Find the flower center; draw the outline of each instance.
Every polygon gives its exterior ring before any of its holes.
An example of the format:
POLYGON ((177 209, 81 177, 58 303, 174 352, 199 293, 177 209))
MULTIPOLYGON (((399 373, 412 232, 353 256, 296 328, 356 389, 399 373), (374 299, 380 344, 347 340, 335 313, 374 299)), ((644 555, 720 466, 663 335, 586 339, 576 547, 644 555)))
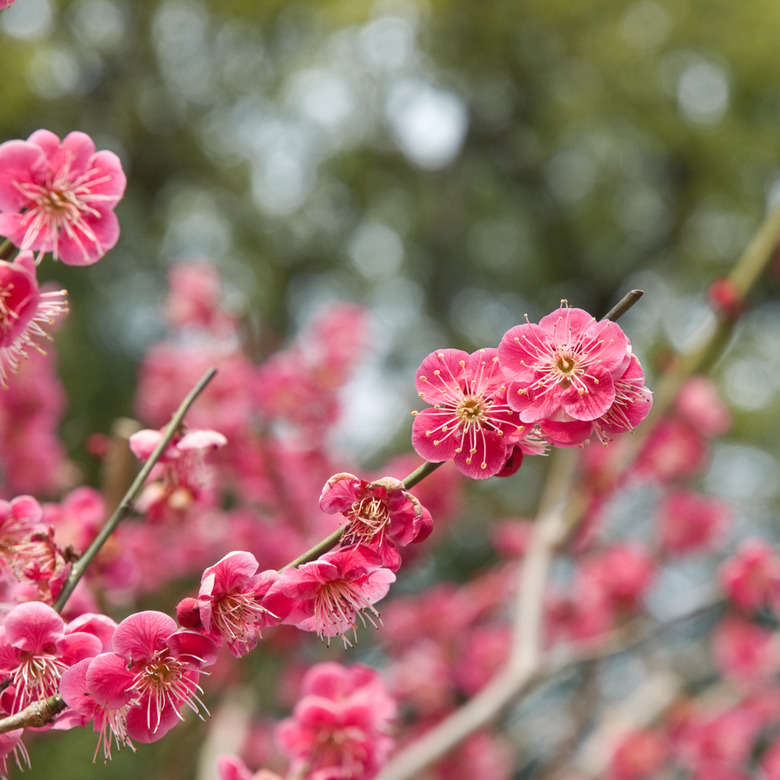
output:
POLYGON ((456 414, 459 420, 467 427, 479 427, 486 422, 487 418, 486 409, 487 405, 483 399, 475 396, 465 396, 458 404, 456 410, 456 414))
POLYGON ((348 514, 349 524, 347 533, 350 541, 361 540, 369 545, 383 531, 391 518, 385 501, 375 498, 366 498, 353 502, 348 514))
POLYGON ((320 637, 327 636, 341 635, 346 646, 352 645, 344 635, 350 628, 355 629, 356 620, 359 616, 364 626, 367 621, 376 627, 377 623, 374 619, 380 615, 368 599, 357 586, 343 579, 325 583, 319 590, 315 598, 314 614, 317 632, 320 637))

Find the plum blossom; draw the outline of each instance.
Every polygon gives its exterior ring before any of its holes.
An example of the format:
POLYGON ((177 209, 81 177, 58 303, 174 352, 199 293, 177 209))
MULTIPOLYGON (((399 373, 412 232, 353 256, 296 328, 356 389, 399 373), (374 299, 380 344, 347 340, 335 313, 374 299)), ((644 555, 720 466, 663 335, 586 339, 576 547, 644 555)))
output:
POLYGON ((356 631, 356 620, 375 625, 380 615, 373 605, 385 596, 396 575, 382 565, 382 560, 378 553, 363 544, 345 549, 337 549, 297 568, 289 567, 283 570, 279 579, 269 592, 269 598, 278 599, 281 594, 289 601, 289 609, 283 623, 297 626, 300 630, 315 631, 321 637, 341 636, 346 647, 352 643, 345 637, 348 630, 356 631))
MULTIPOLYGON (((150 519, 160 519, 170 510, 184 510, 194 502, 203 501, 211 488, 212 473, 205 459, 206 454, 224 446, 228 441, 221 433, 211 430, 189 430, 174 437, 160 458, 156 467, 156 473, 161 474, 161 479, 146 486, 137 504, 140 511, 147 513, 150 519)), ((163 437, 163 431, 145 429, 133 434, 129 440, 130 448, 139 460, 147 461, 163 437)))
POLYGON ((430 513, 406 490, 402 481, 391 477, 385 477, 369 483, 351 474, 339 473, 330 478, 323 488, 320 500, 320 509, 331 514, 340 512, 348 522, 341 540, 341 546, 346 547, 356 544, 363 544, 379 552, 385 566, 395 571, 400 567, 401 559, 396 547, 423 541, 431 532, 433 523, 430 513))
POLYGON ((263 597, 278 578, 278 573, 274 570, 259 572, 258 562, 250 552, 234 551, 225 556, 216 564, 206 569, 202 578, 198 599, 185 599, 177 609, 180 622, 187 627, 200 628, 217 641, 225 640, 230 651, 234 656, 239 657, 251 651, 257 645, 262 627, 279 623, 280 617, 262 604, 263 597))
POLYGON ((276 735, 281 748, 293 761, 292 776, 300 776, 305 769, 307 780, 329 780, 336 777, 345 780, 370 780, 381 769, 394 745, 390 730, 396 711, 396 705, 378 674, 370 668, 358 665, 348 669, 336 663, 322 663, 311 668, 303 679, 303 696, 296 706, 292 717, 279 724, 276 735))
POLYGON ((25 141, 13 140, 0 144, 0 233, 23 250, 37 251, 40 258, 46 251, 69 265, 88 265, 97 261, 116 244, 119 234, 119 224, 113 210, 123 195, 127 180, 118 157, 110 151, 97 152, 92 138, 81 132, 72 132, 62 140, 48 130, 38 130, 25 141))
POLYGON ((86 673, 86 686, 95 703, 104 709, 121 713, 120 730, 113 733, 143 743, 159 740, 181 720, 180 707, 186 706, 198 714, 200 704, 198 678, 201 669, 215 661, 218 645, 208 637, 193 631, 177 631, 175 621, 161 612, 146 611, 131 615, 119 624, 113 636, 114 652, 102 654, 93 659, 86 673))
POLYGON ((558 310, 544 317, 538 325, 529 322, 513 327, 504 335, 498 348, 498 356, 503 370, 512 382, 508 389, 507 398, 510 407, 519 413, 519 419, 526 424, 551 420, 561 422, 596 420, 609 410, 616 398, 615 380, 623 374, 628 364, 630 343, 618 324, 608 320, 597 321, 584 310, 569 307, 564 300, 558 310))
MULTIPOLYGON (((135 752, 135 748, 127 733, 126 719, 129 703, 114 709, 99 705, 90 691, 87 682, 87 673, 93 659, 87 657, 64 671, 60 684, 60 692, 64 701, 80 718, 83 725, 92 722, 94 731, 98 733, 98 741, 93 758, 94 763, 101 748, 106 761, 112 758, 112 743, 118 749, 126 746, 135 752)), ((122 663, 118 656, 114 656, 114 663, 118 659, 122 663)))
POLYGON ((96 655, 101 649, 101 641, 91 633, 76 631, 66 633, 64 621, 51 607, 40 602, 33 601, 18 605, 7 614, 0 636, 0 677, 9 684, 0 697, 0 702, 7 712, 18 712, 32 702, 56 694, 59 690, 60 679, 64 670, 82 659, 96 655))
MULTIPOLYGON (((418 396, 433 406, 415 414, 412 432, 412 445, 420 456, 434 463, 453 459, 457 468, 468 477, 483 479, 498 474, 513 454, 513 448, 530 433, 531 426, 522 424, 516 412, 507 404, 506 390, 507 378, 499 366, 497 349, 482 349, 470 355, 460 350, 446 349, 432 353, 424 359, 417 373, 418 396)), ((530 446, 530 452, 539 451, 530 446)))
POLYGON ((64 290, 40 292, 36 276, 35 265, 31 252, 21 252, 13 263, 0 261, 0 386, 7 387, 7 375, 18 370, 22 359, 27 358, 27 349, 34 348, 40 350, 36 342, 41 339, 48 338, 45 327, 52 324, 55 319, 68 311, 67 294, 64 290))

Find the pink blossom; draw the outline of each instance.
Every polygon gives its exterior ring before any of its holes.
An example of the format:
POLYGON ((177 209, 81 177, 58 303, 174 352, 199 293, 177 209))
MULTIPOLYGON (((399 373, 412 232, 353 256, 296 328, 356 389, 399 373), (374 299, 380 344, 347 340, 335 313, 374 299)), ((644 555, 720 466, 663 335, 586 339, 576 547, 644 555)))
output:
POLYGON ((636 610, 656 575, 656 566, 649 553, 637 545, 625 542, 616 544, 585 559, 579 572, 583 588, 594 587, 616 611, 636 610))
POLYGON ((183 705, 200 715, 198 705, 203 706, 199 698, 198 678, 201 669, 216 659, 217 645, 210 638, 193 631, 177 632, 175 621, 163 613, 147 611, 131 615, 119 624, 113 636, 114 652, 97 656, 89 666, 86 677, 87 689, 99 706, 109 710, 119 710, 126 707, 123 727, 128 738, 143 743, 153 742, 161 738, 182 719, 179 710, 183 705))
POLYGON ((0 10, 3 10, 9 8, 16 1, 14 0, 0 0, 0 10))
POLYGON ((630 342, 617 324, 608 320, 597 321, 585 311, 570 307, 563 301, 560 309, 543 318, 538 325, 528 322, 510 329, 503 337, 498 349, 498 357, 505 373, 512 381, 506 399, 524 423, 547 421, 593 421, 605 414, 616 400, 615 381, 624 373, 630 354, 630 342))
POLYGON ((346 780, 371 780, 384 764, 394 744, 389 732, 397 707, 377 673, 365 666, 347 668, 334 663, 323 663, 311 668, 304 678, 303 696, 296 706, 292 717, 282 722, 277 729, 277 739, 284 752, 293 760, 292 773, 296 776, 305 768, 307 780, 330 780, 337 777, 346 780))
POLYGON ((220 274, 216 267, 208 261, 182 262, 175 264, 168 273, 168 280, 170 291, 165 303, 166 318, 173 328, 193 327, 209 329, 214 334, 231 334, 235 329, 235 320, 221 308, 221 281, 220 274))
MULTIPOLYGON (((189 430, 175 436, 160 458, 156 467, 156 473, 161 474, 161 479, 146 486, 137 503, 139 511, 147 513, 149 519, 163 519, 171 512, 175 514, 187 509, 194 502, 202 502, 210 495, 213 473, 204 459, 208 453, 224 446, 228 441, 222 434, 212 430, 189 430)), ((134 433, 129 440, 130 449, 142 461, 148 460, 163 437, 163 431, 145 429, 134 433)))
POLYGON ((470 355, 459 350, 447 349, 432 353, 424 359, 418 371, 416 384, 419 396, 433 406, 415 414, 412 433, 412 445, 420 456, 434 463, 453 459, 457 468, 467 476, 480 479, 494 476, 504 468, 516 445, 530 432, 530 426, 523 425, 506 401, 506 377, 499 366, 497 349, 482 349, 470 355))
POLYGON ((608 780, 649 780, 668 763, 669 755, 669 743, 667 738, 657 731, 645 729, 633 731, 623 735, 616 747, 611 762, 609 772, 607 776, 608 780))
POLYGON ((760 721, 756 714, 741 706, 735 707, 707 717, 694 719, 686 727, 680 743, 680 752, 685 765, 704 778, 728 776, 720 772, 737 769, 746 762, 761 727, 760 721))
POLYGON ((36 341, 48 338, 45 327, 51 325, 56 318, 67 312, 67 293, 63 291, 41 293, 38 286, 35 265, 30 252, 21 252, 13 263, 0 261, 0 384, 6 388, 8 373, 17 371, 22 360, 27 357, 27 350, 31 348, 41 350, 36 341))
POLYGON ((269 598, 278 598, 278 593, 290 600, 289 613, 283 622, 307 631, 315 631, 321 638, 341 635, 345 645, 351 644, 345 635, 350 629, 356 633, 356 619, 375 625, 380 615, 373 605, 384 597, 395 578, 393 572, 382 566, 382 560, 378 553, 363 545, 358 545, 344 550, 337 549, 297 568, 290 567, 283 570, 279 579, 269 593, 269 598))
POLYGON ((733 616, 720 622, 716 628, 713 637, 713 650, 716 661, 724 676, 753 687, 765 686, 780 666, 780 647, 777 637, 772 632, 741 617, 733 616))
POLYGON ((51 251, 54 257, 69 265, 88 265, 97 261, 116 244, 119 234, 118 221, 113 211, 124 192, 126 179, 117 156, 109 151, 96 152, 92 138, 81 132, 72 132, 62 140, 48 130, 38 130, 25 141, 15 140, 0 144, 0 232, 23 250, 39 251, 39 255, 51 251))
MULTIPOLYGON (((126 717, 129 707, 129 702, 117 708, 111 708, 100 705, 90 691, 87 681, 88 670, 94 659, 86 658, 65 670, 60 683, 60 692, 68 707, 80 716, 83 725, 92 722, 94 731, 98 733, 98 740, 93 758, 94 763, 101 748, 106 761, 112 758, 112 743, 118 750, 125 746, 136 751, 127 733, 126 717)), ((107 654, 116 663, 122 663, 121 659, 113 654, 107 654)))
POLYGON ((637 459, 636 472, 643 474, 648 474, 662 481, 680 480, 696 475, 702 470, 707 460, 708 446, 704 439, 688 425, 676 419, 663 419, 654 429, 645 443, 637 459))
POLYGON ((257 560, 248 552, 235 551, 228 554, 216 564, 206 569, 203 575, 197 603, 200 626, 215 639, 225 640, 231 653, 237 657, 244 655, 256 647, 262 627, 277 624, 281 617, 271 612, 262 603, 263 597, 280 575, 273 569, 259 573, 257 560))
POLYGON ((722 400, 716 386, 712 380, 704 376, 695 376, 686 382, 679 392, 676 401, 676 410, 680 417, 698 431, 702 436, 709 437, 724 435, 732 426, 732 417, 728 408, 722 400))
POLYGON ((660 534, 660 544, 664 553, 676 555, 700 552, 712 547, 724 534, 731 515, 729 508, 721 500, 709 498, 689 490, 679 488, 669 492, 659 506, 657 526, 660 534))
POLYGON ((745 542, 734 555, 723 564, 721 571, 721 581, 728 597, 735 605, 744 610, 756 610, 765 606, 780 607, 780 555, 767 543, 761 540, 752 539, 745 542))
POLYGON ((48 605, 36 601, 19 604, 7 614, 0 638, 0 676, 10 684, 3 692, 1 700, 7 712, 18 712, 32 702, 53 695, 59 691, 59 681, 64 670, 82 659, 96 655, 101 650, 101 643, 93 634, 75 631, 66 634, 63 619, 48 605))
POLYGON ((386 567, 396 571, 400 566, 401 560, 396 547, 423 541, 431 532, 433 525, 431 515, 412 494, 405 490, 403 482, 390 476, 369 482, 351 474, 340 473, 331 477, 323 488, 320 500, 320 509, 331 514, 339 512, 346 518, 347 524, 340 543, 343 548, 357 544, 362 544, 379 552, 386 567))

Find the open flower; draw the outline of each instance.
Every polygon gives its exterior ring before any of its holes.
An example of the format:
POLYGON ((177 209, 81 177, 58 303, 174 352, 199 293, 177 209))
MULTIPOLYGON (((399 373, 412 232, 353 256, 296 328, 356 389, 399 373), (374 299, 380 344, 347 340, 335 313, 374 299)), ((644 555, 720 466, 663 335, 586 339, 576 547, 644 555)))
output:
POLYGON ((435 463, 451 459, 462 473, 473 478, 485 478, 495 475, 503 469, 514 449, 532 428, 523 424, 516 413, 507 403, 506 387, 508 380, 499 365, 497 349, 482 349, 470 355, 459 350, 445 349, 431 354, 423 361, 417 373, 417 394, 433 407, 415 414, 412 433, 412 445, 420 456, 435 463))
POLYGON ((400 567, 401 559, 396 547, 423 541, 431 532, 433 525, 431 515, 412 494, 405 490, 403 482, 388 476, 370 483, 349 473, 339 473, 330 478, 323 488, 320 500, 320 509, 331 514, 339 512, 346 518, 347 524, 341 542, 342 548, 358 544, 363 544, 379 552, 385 566, 395 571, 400 567))
POLYGON ((13 263, 0 261, 0 384, 5 387, 8 373, 17 370, 23 358, 27 357, 27 349, 32 347, 40 350, 35 341, 49 337, 44 328, 68 310, 66 291, 39 292, 32 252, 21 252, 13 263))
POLYGON ((78 631, 67 633, 62 618, 49 606, 40 602, 26 602, 15 607, 7 614, 0 638, 0 677, 10 685, 3 692, 0 700, 6 711, 13 713, 21 710, 32 702, 58 693, 60 681, 63 671, 76 662, 95 655, 101 650, 101 642, 94 634, 78 631))
POLYGON ((616 398, 615 380, 623 374, 628 364, 630 342, 618 325, 610 320, 597 321, 584 310, 569 307, 564 300, 559 310, 543 317, 538 325, 529 322, 511 328, 503 337, 498 349, 498 355, 503 371, 512 381, 507 394, 508 404, 519 413, 520 420, 527 424, 549 420, 586 422, 596 420, 609 410, 616 398))
POLYGON ((11 140, 0 146, 0 232, 23 250, 34 250, 41 254, 51 251, 54 257, 70 265, 88 265, 97 261, 117 243, 120 225, 113 211, 124 193, 126 178, 117 155, 109 151, 96 152, 94 143, 88 135, 78 132, 71 133, 62 140, 48 130, 38 130, 25 141, 11 140))
POLYGON ((380 555, 362 544, 346 549, 337 549, 297 568, 290 567, 284 570, 267 596, 275 603, 281 596, 289 600, 289 611, 283 621, 306 631, 315 631, 321 638, 341 635, 346 646, 350 644, 345 632, 355 631, 357 619, 375 625, 380 615, 373 605, 384 597, 395 580, 395 573, 383 567, 380 555))
POLYGON ((162 612, 146 611, 131 615, 119 624, 113 636, 114 652, 97 656, 87 669, 86 680, 87 689, 97 705, 108 711, 123 712, 122 731, 113 733, 138 742, 147 743, 160 739, 182 719, 179 709, 184 705, 198 714, 200 705, 198 679, 201 668, 215 661, 218 646, 211 639, 197 632, 177 631, 175 621, 162 612))

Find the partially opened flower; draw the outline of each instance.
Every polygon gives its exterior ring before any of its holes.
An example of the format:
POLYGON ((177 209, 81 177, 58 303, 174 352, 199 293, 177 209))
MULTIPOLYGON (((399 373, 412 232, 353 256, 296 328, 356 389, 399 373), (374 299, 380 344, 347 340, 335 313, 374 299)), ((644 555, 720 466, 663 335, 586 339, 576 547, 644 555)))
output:
POLYGON ((0 261, 0 384, 5 387, 8 374, 17 370, 22 359, 27 357, 27 351, 30 347, 40 350, 36 342, 48 337, 44 328, 53 323, 54 319, 68 311, 67 294, 64 290, 53 292, 40 292, 37 281, 32 253, 22 251, 13 263, 0 261))
POLYGON ((395 571, 399 568, 401 561, 396 546, 404 546, 413 542, 420 542, 427 538, 433 528, 433 522, 430 514, 411 493, 405 490, 403 482, 389 476, 370 483, 351 474, 342 473, 332 476, 325 485, 320 498, 320 509, 331 514, 338 512, 345 517, 347 524, 341 540, 342 547, 363 544, 379 552, 385 566, 395 571))
POLYGON ((119 234, 119 224, 113 210, 124 194, 126 178, 117 155, 109 151, 96 152, 92 139, 84 133, 72 132, 62 140, 48 130, 38 130, 25 141, 13 140, 0 145, 0 233, 23 250, 37 251, 39 256, 48 251, 68 265, 88 265, 97 261, 116 244, 119 234))
POLYGON ((203 575, 197 603, 191 606, 197 608, 199 626, 215 639, 224 640, 233 656, 239 657, 254 649, 260 637, 261 628, 278 623, 280 617, 263 605, 262 599, 280 575, 274 570, 259 572, 258 562, 250 552, 235 551, 230 553, 213 566, 207 568, 203 575))

